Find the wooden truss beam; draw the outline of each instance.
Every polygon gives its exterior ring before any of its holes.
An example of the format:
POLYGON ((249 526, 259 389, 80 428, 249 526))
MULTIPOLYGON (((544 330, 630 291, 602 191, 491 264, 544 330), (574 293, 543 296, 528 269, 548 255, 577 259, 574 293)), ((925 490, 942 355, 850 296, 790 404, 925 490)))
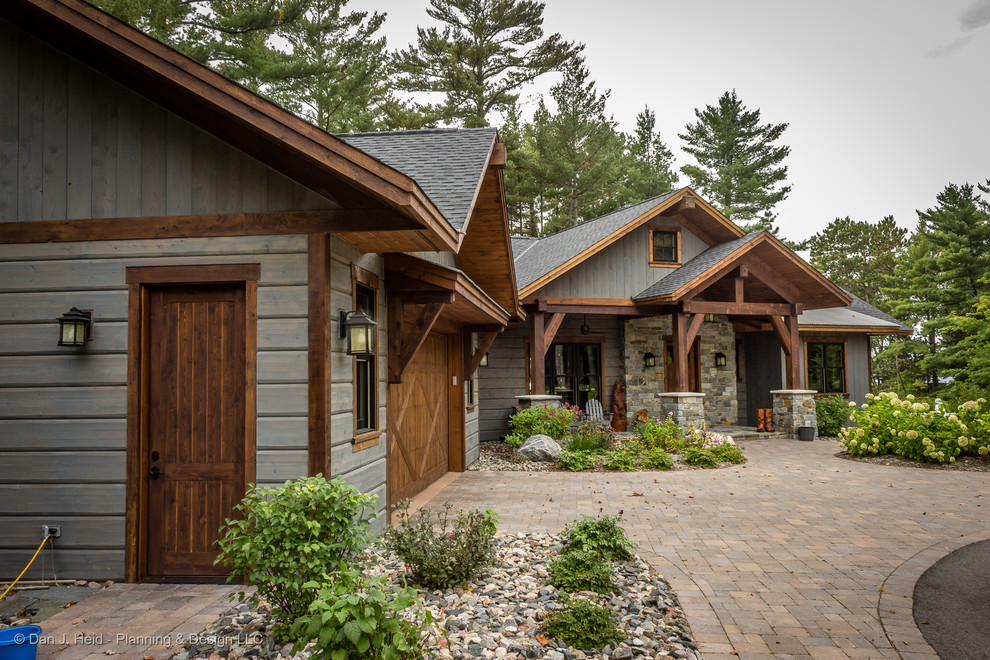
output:
POLYGON ((558 312, 550 315, 545 324, 543 346, 544 344, 544 353, 552 343, 565 317, 564 313, 558 312))
POLYGON ((478 345, 477 349, 473 349, 472 332, 466 332, 465 341, 465 369, 464 380, 470 380, 476 372, 484 355, 489 349, 496 338, 502 331, 502 326, 495 329, 486 331, 482 336, 478 345))
POLYGON ((389 347, 387 358, 387 379, 390 384, 402 383, 403 374, 426 339, 439 318, 445 306, 454 300, 454 292, 430 292, 408 292, 412 295, 408 299, 404 293, 390 296, 388 303, 389 347), (404 305, 409 304, 424 304, 423 300, 415 300, 418 294, 427 300, 410 334, 406 336, 403 330, 404 305))
POLYGON ((782 316, 791 314, 794 306, 790 304, 776 303, 746 303, 707 301, 684 301, 681 306, 684 313, 760 316, 769 316, 773 315, 782 316))

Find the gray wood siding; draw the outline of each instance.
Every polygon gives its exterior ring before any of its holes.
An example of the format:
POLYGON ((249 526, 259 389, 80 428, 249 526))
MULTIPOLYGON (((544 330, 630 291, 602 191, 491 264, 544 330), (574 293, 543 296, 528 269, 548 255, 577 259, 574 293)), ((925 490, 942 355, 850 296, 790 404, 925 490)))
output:
MULTIPOLYGON (((650 267, 649 262, 649 227, 643 225, 549 283, 533 294, 538 297, 630 298, 638 294, 676 269, 663 267, 650 267)), ((687 262, 708 248, 707 244, 686 228, 682 228, 682 263, 687 262)))
MULTIPOLYGON (((0 245, 0 466, 0 524, 6 532, 0 542, 0 578, 14 576, 23 566, 24 552, 38 545, 42 523, 64 524, 56 555, 58 572, 75 577, 121 578, 123 574, 124 487, 126 476, 127 311, 128 295, 124 272, 128 266, 256 263, 262 265, 258 291, 257 483, 276 484, 306 474, 308 443, 307 348, 307 240, 305 236, 260 236, 250 237, 0 245), (72 306, 94 309, 94 341, 83 350, 57 346, 58 325, 55 319, 72 306)), ((30 576, 41 577, 33 567, 30 576)))
POLYGON ((386 301, 384 289, 384 263, 380 255, 362 252, 350 243, 332 236, 330 253, 332 361, 331 370, 331 469, 333 478, 339 476, 362 491, 378 493, 378 511, 384 511, 386 503, 385 493, 386 477, 386 416, 387 376, 385 359, 386 337, 386 301), (353 310, 353 283, 351 269, 352 263, 379 276, 380 283, 376 298, 378 328, 377 347, 378 399, 378 429, 382 432, 377 445, 353 452, 354 424, 354 358, 346 355, 346 340, 339 338, 339 323, 338 310, 353 310))
MULTIPOLYGON (((529 327, 528 323, 516 329, 501 333, 489 349, 489 367, 479 368, 479 438, 481 442, 499 440, 509 432, 508 418, 517 402, 515 396, 526 394, 526 339, 529 335, 529 327)), ((603 379, 605 386, 603 406, 610 411, 614 381, 623 379, 622 362, 623 331, 621 322, 617 317, 587 315, 587 323, 591 329, 590 334, 582 338, 579 327, 585 322, 583 315, 567 315, 557 333, 558 338, 580 338, 592 341, 604 338, 603 351, 604 372, 603 379)))
POLYGON ((17 221, 326 209, 335 207, 333 202, 309 190, 4 21, 0 19, 0 88, 7 110, 0 114, 0 221, 17 221))
POLYGON ((807 376, 805 352, 805 342, 815 342, 824 337, 831 339, 840 337, 845 340, 846 360, 846 373, 847 401, 853 401, 862 405, 866 400, 865 395, 870 391, 869 368, 871 357, 869 336, 859 334, 837 333, 825 335, 802 334, 800 345, 801 387, 807 387, 807 376))

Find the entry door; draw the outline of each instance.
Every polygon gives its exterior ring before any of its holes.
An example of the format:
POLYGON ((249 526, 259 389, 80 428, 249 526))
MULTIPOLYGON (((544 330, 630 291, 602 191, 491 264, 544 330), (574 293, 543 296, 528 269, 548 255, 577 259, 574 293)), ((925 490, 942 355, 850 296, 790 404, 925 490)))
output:
POLYGON ((210 576, 230 573, 213 563, 219 552, 215 544, 219 529, 245 491, 245 284, 224 284, 208 286, 177 286, 149 288, 147 300, 148 457, 147 519, 148 559, 148 576, 210 576))
POLYGON ((389 385, 388 408, 388 504, 393 504, 404 498, 412 497, 448 471, 449 418, 448 413, 448 339, 446 335, 431 332, 403 374, 403 383, 389 385))
MULTIPOLYGON (((701 392, 699 373, 699 342, 697 338, 688 353, 688 376, 687 391, 696 392, 701 392)), ((665 363, 665 391, 674 391, 672 388, 676 378, 674 363, 674 348, 672 338, 665 341, 665 351, 664 355, 665 363)))

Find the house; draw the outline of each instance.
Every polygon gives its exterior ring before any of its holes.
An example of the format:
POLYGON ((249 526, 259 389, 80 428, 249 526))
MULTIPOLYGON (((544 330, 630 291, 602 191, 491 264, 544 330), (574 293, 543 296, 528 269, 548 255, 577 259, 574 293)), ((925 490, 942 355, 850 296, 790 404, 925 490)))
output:
POLYGON ((494 129, 438 130, 332 136, 80 0, 12 0, 0 20, 0 91, 8 109, 0 115, 0 524, 0 577, 16 576, 40 541, 42 525, 62 526, 53 554, 59 576, 136 580, 215 575, 213 539, 249 483, 272 485, 305 475, 341 476, 386 504, 416 493, 447 471, 462 470, 478 456, 477 366, 494 337, 513 319, 524 318, 515 284, 502 186, 505 153, 494 129), (60 322, 81 317, 92 322, 85 334, 60 333, 60 322), (341 335, 349 325, 372 330, 366 347, 341 335))
POLYGON ((775 407, 772 391, 802 389, 838 393, 862 402, 870 381, 870 335, 910 334, 911 329, 836 286, 767 231, 747 234, 689 188, 681 188, 543 238, 513 237, 512 243, 519 294, 530 320, 500 335, 490 349, 489 365, 481 370, 482 409, 481 440, 503 437, 517 394, 556 394, 565 402, 582 407, 592 397, 610 406, 616 381, 625 382, 628 418, 641 408, 656 416, 681 396, 671 393, 703 393, 704 421, 710 425, 755 425, 758 409, 775 407))

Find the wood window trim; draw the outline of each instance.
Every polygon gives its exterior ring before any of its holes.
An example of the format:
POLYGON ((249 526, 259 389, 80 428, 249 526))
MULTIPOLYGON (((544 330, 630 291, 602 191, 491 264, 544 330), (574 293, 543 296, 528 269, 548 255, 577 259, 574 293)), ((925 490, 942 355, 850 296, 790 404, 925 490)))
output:
POLYGON ((244 348, 245 352, 244 433, 244 488, 257 481, 257 292, 261 264, 215 264, 199 265, 126 267, 125 280, 128 286, 127 319, 127 362, 125 484, 125 551, 124 560, 125 582, 137 582, 147 576, 148 547, 147 528, 148 485, 145 477, 149 469, 148 445, 149 437, 147 409, 150 404, 149 331, 147 316, 149 312, 148 287, 193 284, 244 284, 244 348))
POLYGON ((674 268, 679 267, 682 263, 682 228, 678 226, 655 225, 648 228, 648 240, 647 244, 648 254, 648 260, 650 267, 663 267, 674 268), (653 242, 653 236, 654 232, 671 233, 676 235, 676 261, 658 261, 654 259, 653 242))
MULTIPOLYGON (((358 418, 356 411, 356 396, 354 398, 354 408, 352 408, 353 424, 352 451, 356 452, 377 445, 382 434, 379 417, 380 399, 379 387, 380 383, 380 362, 377 352, 372 359, 375 397, 374 410, 369 412, 369 421, 373 421, 374 426, 369 428, 357 428, 358 418)), ((366 310, 377 322, 380 317, 379 308, 381 304, 380 277, 373 272, 352 263, 351 268, 351 281, 352 306, 357 297, 357 287, 362 286, 373 291, 375 298, 375 310, 366 310)), ((355 356, 352 360, 352 385, 356 395, 358 361, 360 359, 355 356)), ((384 346, 381 334, 384 325, 379 322, 379 336, 375 338, 377 346, 384 346)))
POLYGON ((808 344, 842 343, 843 347, 843 392, 820 393, 818 394, 839 395, 845 398, 849 398, 849 369, 848 365, 849 361, 848 339, 844 337, 824 336, 820 337, 813 336, 803 338, 802 349, 803 349, 804 365, 803 374, 804 382, 804 386, 808 388, 808 359, 809 357, 808 344))

